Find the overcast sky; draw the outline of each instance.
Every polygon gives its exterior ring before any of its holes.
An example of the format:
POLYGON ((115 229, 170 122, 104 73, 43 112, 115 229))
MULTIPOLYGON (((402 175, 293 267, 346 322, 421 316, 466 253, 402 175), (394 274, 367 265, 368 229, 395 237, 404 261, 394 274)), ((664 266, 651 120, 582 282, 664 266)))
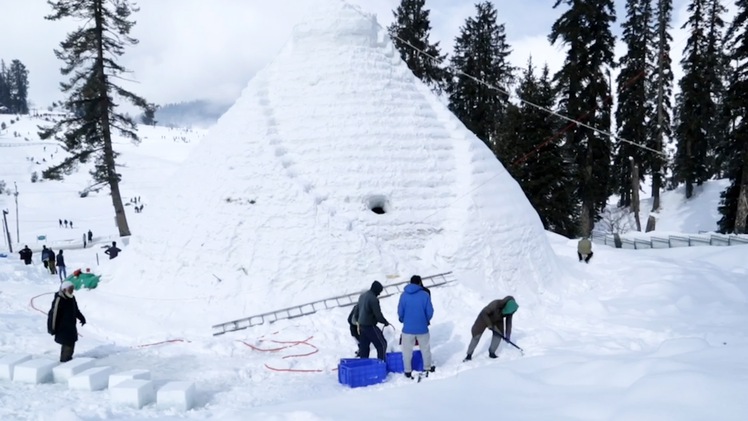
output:
MULTIPOLYGON (((153 102, 161 104, 199 99, 233 101, 256 72, 267 64, 287 41, 294 24, 304 16, 312 0, 140 0, 133 35, 141 42, 125 52, 121 63, 134 72, 129 76, 139 82, 129 88, 153 102)), ((60 64, 53 52, 65 35, 79 24, 74 21, 51 22, 43 19, 51 10, 46 0, 0 0, 0 57, 7 62, 19 58, 30 71, 30 100, 37 106, 45 107, 62 96, 59 90, 60 64)), ((507 35, 513 51, 511 58, 515 65, 523 66, 531 54, 536 65, 547 61, 552 70, 557 70, 564 58, 562 45, 551 46, 546 39, 552 24, 562 11, 551 8, 555 0, 492 0, 498 10, 499 21, 505 23, 507 35)), ((440 41, 444 51, 449 52, 464 20, 475 13, 474 0, 427 0, 427 6, 431 11, 433 40, 440 41)), ((392 10, 399 4, 400 0, 348 0, 377 15, 380 24, 385 26, 392 22, 392 10)), ((675 0, 674 28, 679 28, 684 20, 686 0, 675 0)), ((679 62, 684 36, 680 30, 674 30, 673 60, 679 62)), ((623 15, 624 0, 616 0, 619 16, 615 31, 620 34, 618 26, 623 15)))

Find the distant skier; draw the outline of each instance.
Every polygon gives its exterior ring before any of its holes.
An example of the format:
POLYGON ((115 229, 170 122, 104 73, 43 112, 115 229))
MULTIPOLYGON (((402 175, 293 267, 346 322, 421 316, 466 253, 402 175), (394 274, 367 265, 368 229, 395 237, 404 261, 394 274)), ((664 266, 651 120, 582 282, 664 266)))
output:
POLYGON ((20 259, 24 261, 25 265, 30 265, 32 262, 33 253, 26 244, 25 246, 19 253, 20 259))
POLYGON ((69 221, 70 228, 72 229, 73 227, 73 221, 69 221))
POLYGON ((398 304, 398 319, 403 324, 402 335, 402 351, 404 366, 404 375, 412 379, 412 360, 413 348, 417 341, 423 356, 424 368, 429 371, 434 371, 431 358, 429 325, 434 312, 430 296, 420 284, 422 283, 420 276, 415 275, 410 279, 410 284, 405 287, 398 304))
POLYGON ((89 228, 87 235, 88 235, 88 239, 89 243, 92 242, 93 239, 93 235, 91 230, 89 228))
POLYGON ((578 253, 579 263, 583 260, 588 264, 590 260, 593 256, 591 240, 588 237, 584 237, 578 241, 578 253))
POLYGON ((489 349, 489 358, 497 358, 496 352, 501 341, 501 335, 510 340, 512 329, 512 317, 518 308, 518 305, 512 296, 508 296, 500 300, 495 300, 488 304, 479 314, 471 330, 472 338, 467 351, 467 355, 464 361, 470 361, 484 331, 487 329, 491 330, 493 334, 489 349))
POLYGON ((61 249, 58 253, 56 259, 56 265, 59 273, 60 281, 62 282, 67 276, 66 271, 66 267, 63 254, 63 250, 61 249))
POLYGON ((59 221, 59 227, 62 227, 63 225, 62 219, 57 220, 59 221))
POLYGON ((385 361, 387 342, 381 330, 377 327, 377 323, 382 323, 386 327, 390 325, 382 314, 378 297, 384 289, 382 285, 379 281, 374 281, 369 290, 360 295, 358 302, 358 313, 356 319, 358 323, 358 332, 360 336, 359 349, 359 358, 365 359, 369 357, 371 343, 375 346, 377 353, 377 358, 385 361))
POLYGON ((74 353, 75 343, 78 339, 76 320, 79 320, 82 326, 86 324, 86 319, 79 310, 74 294, 74 285, 69 281, 64 281, 61 285, 60 289, 56 294, 49 312, 47 321, 48 333, 55 336, 55 342, 61 345, 60 362, 71 361, 74 353))
POLYGON ((68 226, 68 221, 66 220, 64 220, 64 227, 67 228, 68 226))
MULTIPOLYGON (((349 326, 351 336, 356 340, 357 347, 361 346, 360 345, 360 336, 358 332, 358 326, 357 322, 358 314, 358 303, 353 308, 349 314, 347 319, 349 326)), ((359 350, 357 348, 355 354, 358 358, 359 355, 359 350)))
POLYGON ((116 258, 121 250, 121 249, 117 248, 116 243, 116 241, 113 241, 111 246, 106 249, 104 253, 110 256, 110 260, 116 258))

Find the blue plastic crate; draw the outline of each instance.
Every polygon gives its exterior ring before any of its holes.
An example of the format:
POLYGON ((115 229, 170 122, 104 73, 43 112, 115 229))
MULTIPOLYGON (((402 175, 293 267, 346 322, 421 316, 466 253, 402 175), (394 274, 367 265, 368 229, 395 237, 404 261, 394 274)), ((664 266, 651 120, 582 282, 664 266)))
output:
POLYGON ((339 383, 347 385, 352 388, 367 386, 377 384, 383 382, 387 376, 387 368, 385 362, 377 359, 341 359, 338 368, 338 377, 339 383))
MULTIPOLYGON (((403 356, 401 352, 392 352, 386 354, 386 360, 387 368, 388 372, 399 373, 404 373, 404 365, 403 356)), ((414 350, 411 362, 412 370, 415 371, 423 371, 424 364, 422 355, 420 350, 414 350)))

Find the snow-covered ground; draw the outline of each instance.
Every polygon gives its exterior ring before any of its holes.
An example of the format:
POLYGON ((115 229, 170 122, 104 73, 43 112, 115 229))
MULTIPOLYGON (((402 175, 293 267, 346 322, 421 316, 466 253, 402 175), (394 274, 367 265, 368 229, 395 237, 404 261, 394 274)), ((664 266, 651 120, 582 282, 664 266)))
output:
MULTIPOLYGON (((116 233, 107 193, 78 197, 89 177, 84 171, 61 182, 30 183, 30 172, 44 167, 40 159, 61 159, 53 147, 33 139, 39 120, 23 118, 0 135, 0 179, 19 182, 22 243, 38 248, 37 235, 47 235, 47 244, 64 245, 68 271, 88 267, 104 276, 98 288, 75 293, 88 323, 81 328, 75 356, 96 358, 99 366, 151 369, 155 381, 184 380, 197 384, 197 408, 184 412, 149 405, 140 410, 112 403, 107 392, 71 392, 62 384, 25 385, 0 380, 0 420, 97 420, 186 419, 306 421, 408 419, 419 417, 438 420, 500 416, 516 420, 748 420, 748 401, 741 397, 748 378, 748 287, 744 257, 748 246, 631 251, 597 246, 591 264, 577 263, 575 241, 543 232, 527 201, 500 165, 408 74, 372 20, 345 6, 297 28, 287 49, 250 85, 242 98, 196 148, 201 133, 144 127, 142 145, 117 144, 122 151, 124 199, 141 196, 145 213, 127 212, 134 234, 118 260, 103 260, 100 245, 116 233), (437 372, 418 385, 392 374, 384 384, 352 390, 338 384, 335 369, 340 358, 351 357, 356 347, 346 325, 347 307, 213 337, 210 324, 366 288, 375 278, 387 283, 454 268, 458 282, 432 291, 435 313, 430 329, 437 372), (519 303, 512 338, 525 352, 501 345, 498 361, 487 359, 488 336, 483 339, 472 362, 462 363, 474 319, 485 304, 511 293, 519 303), (383 194, 387 215, 369 213, 367 199, 383 194), (89 227, 99 239, 95 247, 79 249, 76 242, 89 227), (76 229, 57 227, 57 218, 74 220, 76 229), (322 58, 333 63, 332 69, 320 68, 322 58), (391 237, 396 228, 407 234, 406 238, 391 237)), ((56 359, 60 349, 46 332, 46 314, 59 279, 43 271, 37 251, 32 266, 24 266, 14 254, 0 260, 0 354, 21 352, 56 359)), ((670 231, 693 232, 714 221, 713 200, 699 193, 691 202, 666 199, 661 220, 670 231)), ((396 329, 385 328, 392 349, 397 349, 396 297, 382 300, 383 312, 396 329)), ((0 207, 13 208, 13 196, 2 196, 0 207)))

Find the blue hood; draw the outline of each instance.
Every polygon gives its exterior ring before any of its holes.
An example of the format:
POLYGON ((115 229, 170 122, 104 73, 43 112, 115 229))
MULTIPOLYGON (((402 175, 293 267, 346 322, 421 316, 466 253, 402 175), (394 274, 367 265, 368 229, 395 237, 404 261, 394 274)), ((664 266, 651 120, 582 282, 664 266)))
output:
POLYGON ((410 294, 414 294, 420 291, 424 291, 424 290, 420 285, 414 284, 409 284, 404 288, 404 292, 410 294))

